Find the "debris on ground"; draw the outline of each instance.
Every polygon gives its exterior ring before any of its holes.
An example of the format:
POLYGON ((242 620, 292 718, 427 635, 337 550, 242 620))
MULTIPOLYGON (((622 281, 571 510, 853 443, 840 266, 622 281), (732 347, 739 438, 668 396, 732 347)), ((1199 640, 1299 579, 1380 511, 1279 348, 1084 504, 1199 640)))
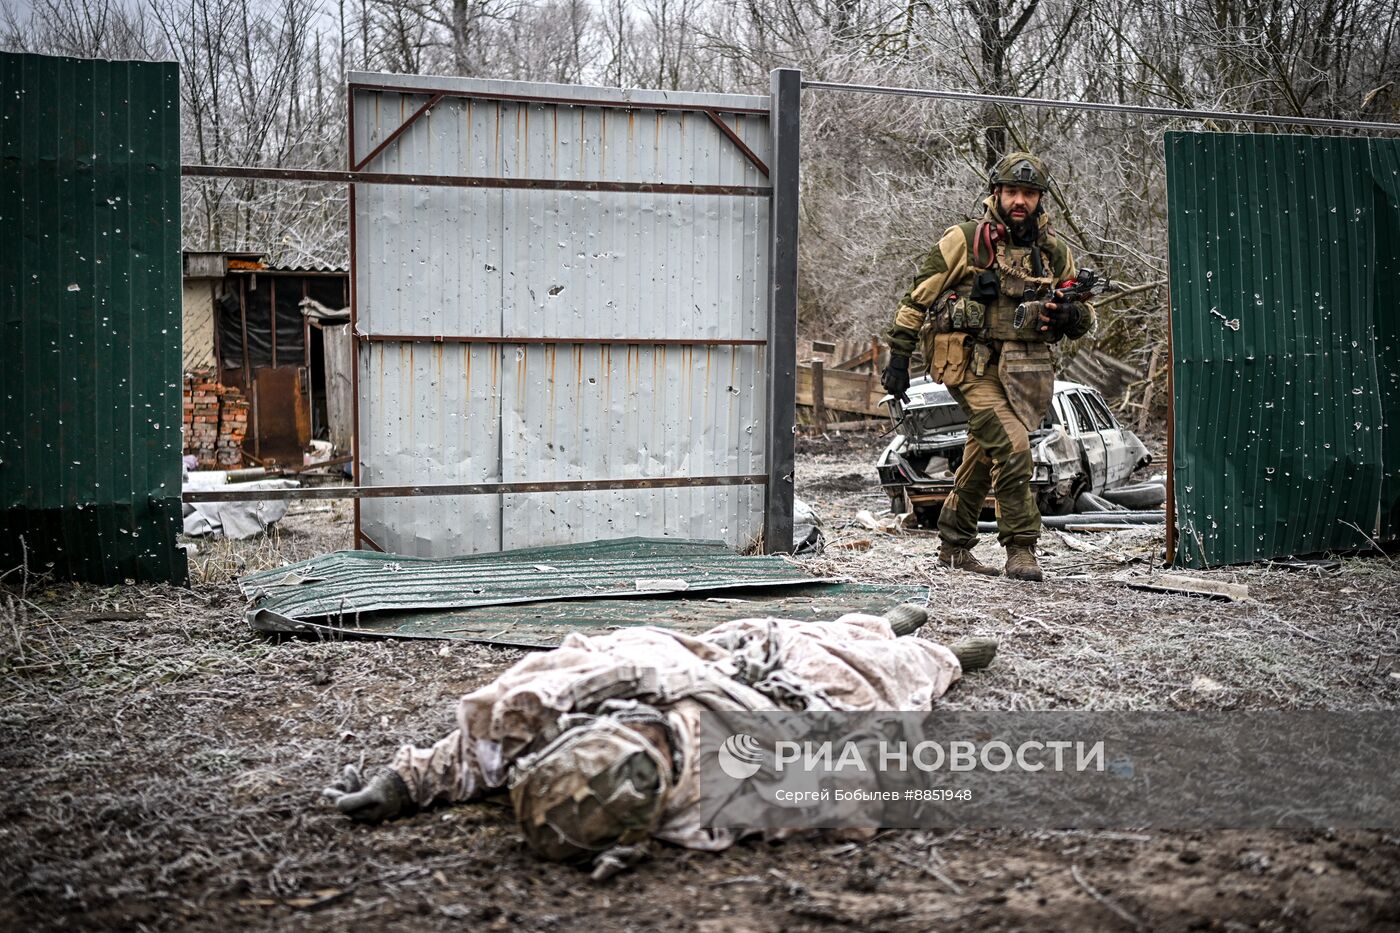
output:
POLYGON ((856 512, 855 520, 862 526, 870 530, 886 534, 900 534, 913 523, 913 514, 908 512, 902 513, 886 513, 878 517, 866 508, 856 512))
MULTIPOLYGON (((450 709, 460 696, 491 682, 522 657, 521 650, 461 642, 264 637, 249 630, 235 579, 258 570, 276 571, 351 545, 354 517, 348 499, 297 504, 267 534, 244 541, 207 538, 191 563, 192 587, 62 585, 15 570, 0 580, 0 903, 0 922, 6 929, 395 929, 599 927, 724 929, 739 924, 763 931, 861 924, 866 929, 1113 929, 1125 922, 1072 875, 1152 929, 1374 929, 1393 925, 1400 880, 1400 840, 1393 831, 906 831, 882 833, 858 849, 821 839, 740 842, 727 859, 656 846, 646 861, 600 885, 582 884, 576 868, 540 862, 521 844, 511 809, 493 798, 356 833, 335 810, 308 805, 307 781, 333 772, 359 749, 391 749, 406 736, 440 736, 453 727, 450 709)), ((938 569, 936 534, 860 534, 870 549, 837 549, 797 561, 809 576, 840 577, 861 591, 836 598, 794 587, 782 617, 835 619, 840 605, 900 588, 897 601, 927 599, 935 619, 918 636, 948 642, 967 634, 1000 639, 998 663, 942 697, 940 710, 1155 710, 1400 709, 1400 565, 1378 556, 1329 556, 1324 564, 1263 564, 1192 574, 1250 586, 1249 602, 1218 602, 1178 593, 1128 590, 1114 579, 1127 566, 1161 568, 1164 528, 1126 525, 1111 532, 1065 535, 1099 550, 1076 550, 1055 534, 1041 536, 1044 584, 1019 584, 938 569)), ((799 438, 796 489, 820 514, 845 516, 889 506, 867 459, 878 434, 849 432, 826 439, 799 438)), ((713 600, 756 599, 761 590, 666 599, 703 632, 703 606, 731 617, 769 615, 768 608, 713 600)), ((468 609, 501 615, 471 623, 490 636, 556 604, 468 609)), ((592 602, 592 632, 606 631, 621 599, 592 602)), ((1000 563, 1004 550, 988 534, 975 549, 980 560, 1000 563)), ((663 597, 632 596, 660 613, 663 597)), ((574 612, 555 631, 579 630, 574 612)))
MULTIPOLYGON (((183 534, 192 537, 217 535, 234 540, 244 540, 264 534, 286 515, 290 504, 287 500, 256 501, 187 502, 183 504, 183 534)), ((185 492, 214 490, 236 482, 238 490, 263 490, 297 488, 300 484, 296 480, 275 478, 238 481, 248 474, 259 476, 266 475, 260 467, 244 471, 201 471, 187 474, 181 490, 185 492)))
POLYGON ((794 497, 793 508, 793 548, 791 553, 795 555, 819 554, 825 546, 825 539, 821 519, 808 503, 799 497, 794 497))
POLYGON ((678 590, 694 592, 821 582, 782 557, 738 555, 721 542, 650 538, 623 538, 604 541, 480 553, 451 558, 425 558, 366 551, 341 551, 303 561, 285 570, 300 573, 303 584, 315 580, 315 587, 285 585, 283 570, 254 573, 238 582, 256 611, 273 611, 291 618, 342 617, 385 610, 446 609, 503 604, 623 596, 635 593, 641 580, 651 592, 678 590))
POLYGON ((1175 574, 1160 573, 1149 577, 1121 579, 1125 585, 1135 589, 1212 597, 1235 602, 1249 600, 1249 589, 1247 585, 1175 574))

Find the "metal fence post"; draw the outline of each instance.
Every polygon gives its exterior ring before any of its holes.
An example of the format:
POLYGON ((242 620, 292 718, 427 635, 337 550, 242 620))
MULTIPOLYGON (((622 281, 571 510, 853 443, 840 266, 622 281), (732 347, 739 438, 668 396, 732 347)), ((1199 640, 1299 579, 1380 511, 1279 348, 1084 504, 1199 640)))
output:
POLYGON ((771 72, 771 106, 770 121, 773 137, 771 172, 768 332, 767 362, 768 372, 766 400, 769 427, 764 532, 765 553, 788 552, 792 548, 795 436, 795 389, 796 365, 798 194, 801 71, 796 69, 776 69, 771 72))

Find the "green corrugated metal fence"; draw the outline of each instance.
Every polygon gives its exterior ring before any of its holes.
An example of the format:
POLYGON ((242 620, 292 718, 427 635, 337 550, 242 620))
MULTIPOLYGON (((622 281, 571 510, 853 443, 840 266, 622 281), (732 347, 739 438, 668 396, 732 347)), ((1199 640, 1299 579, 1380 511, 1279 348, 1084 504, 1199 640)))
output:
POLYGON ((180 265, 178 70, 175 64, 93 61, 34 55, 0 54, 0 231, 0 380, 4 395, 0 424, 0 573, 27 562, 31 570, 98 582, 119 582, 124 579, 185 581, 187 565, 174 539, 181 522, 180 265))
POLYGON ((1367 538, 1394 539, 1400 531, 1400 420, 1396 420, 1400 372, 1396 301, 1400 264, 1400 141, 1299 136, 1169 133, 1166 139, 1171 280, 1174 404, 1173 454, 1177 563, 1197 567, 1368 546, 1367 538))

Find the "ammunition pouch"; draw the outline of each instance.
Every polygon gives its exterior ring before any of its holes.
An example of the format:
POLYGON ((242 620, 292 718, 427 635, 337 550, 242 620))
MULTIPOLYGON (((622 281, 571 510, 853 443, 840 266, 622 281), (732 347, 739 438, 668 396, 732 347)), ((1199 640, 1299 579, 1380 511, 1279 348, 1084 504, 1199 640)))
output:
POLYGON ((968 335, 960 332, 936 334, 933 341, 933 350, 929 372, 933 381, 950 387, 960 385, 964 380, 971 353, 967 344, 972 342, 968 335))
POLYGON ((998 273, 993 269, 984 269, 975 275, 971 288, 970 296, 984 303, 988 303, 995 300, 1000 294, 1000 285, 998 273))
POLYGON ((981 302, 966 296, 957 295, 948 297, 947 306, 950 330, 972 333, 980 331, 985 325, 987 317, 987 306, 981 302))
POLYGON ((1050 408, 1054 386, 1054 371, 1049 347, 1043 343, 1023 343, 1004 344, 998 367, 998 374, 1012 410, 1030 432, 1039 428, 1050 408))

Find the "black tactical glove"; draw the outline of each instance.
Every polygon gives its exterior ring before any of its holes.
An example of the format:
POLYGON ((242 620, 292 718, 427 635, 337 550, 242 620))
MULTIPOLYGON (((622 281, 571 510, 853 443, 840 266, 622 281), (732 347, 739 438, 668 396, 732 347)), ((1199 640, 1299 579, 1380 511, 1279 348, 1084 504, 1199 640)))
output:
POLYGON ((897 399, 903 404, 908 404, 909 400, 906 394, 910 381, 908 370, 909 361, 908 357, 891 353, 888 364, 881 373, 881 382, 886 392, 897 399))
POLYGON ((1071 301, 1060 303, 1048 302, 1041 312, 1042 330, 1054 330, 1061 333, 1071 330, 1079 325, 1088 316, 1088 309, 1083 303, 1071 301))

